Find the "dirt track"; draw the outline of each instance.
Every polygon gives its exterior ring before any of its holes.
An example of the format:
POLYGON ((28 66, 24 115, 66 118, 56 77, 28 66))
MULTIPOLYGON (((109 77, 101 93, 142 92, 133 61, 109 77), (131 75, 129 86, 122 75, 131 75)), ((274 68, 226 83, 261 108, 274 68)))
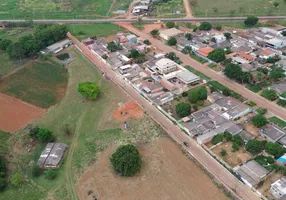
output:
POLYGON ((0 93, 0 129, 9 132, 14 132, 25 126, 29 121, 34 120, 38 118, 46 112, 46 110, 27 103, 20 100, 16 98, 0 93))
POLYGON ((180 199, 203 200, 227 200, 226 196, 213 184, 211 179, 194 163, 182 154, 182 150, 170 140, 165 138, 160 138, 148 144, 142 144, 138 145, 141 154, 143 159, 143 167, 140 173, 134 177, 130 178, 119 177, 115 173, 110 164, 109 159, 116 147, 110 147, 103 152, 95 164, 91 166, 78 182, 76 186, 78 195, 81 200, 91 200, 93 195, 101 200, 156 200, 180 199), (93 194, 88 195, 88 190, 93 190, 93 194))

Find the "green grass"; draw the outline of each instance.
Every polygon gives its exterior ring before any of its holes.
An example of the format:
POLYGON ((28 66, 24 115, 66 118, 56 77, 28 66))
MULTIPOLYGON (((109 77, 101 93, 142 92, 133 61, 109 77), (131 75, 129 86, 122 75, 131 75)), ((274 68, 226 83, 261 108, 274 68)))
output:
POLYGON ((29 28, 10 28, 12 29, 8 29, 0 30, 0 37, 3 39, 8 39, 14 41, 18 40, 19 38, 29 34, 32 34, 33 32, 33 30, 29 28))
POLYGON ((157 16, 158 17, 167 17, 172 18, 181 17, 185 16, 185 10, 183 2, 183 0, 171 0, 165 3, 159 3, 158 5, 154 5, 154 9, 157 16), (178 14, 174 13, 177 11, 181 12, 178 14))
POLYGON ((57 0, 59 1, 49 0, 44 1, 38 0, 27 0, 23 1, 19 0, 3 0, 0 9, 0 19, 89 19, 106 18, 110 17, 115 16, 114 11, 119 10, 127 10, 132 0, 116 0, 118 1, 110 0, 103 0, 105 1, 97 0, 84 0, 86 1, 78 0, 72 0, 68 1, 64 0, 57 0))
POLYGON ((16 62, 11 60, 10 60, 9 56, 5 53, 4 53, 0 55, 1 66, 0 67, 0 78, 6 75, 16 68, 18 66, 16 62))
POLYGON ((202 73, 201 72, 196 70, 190 66, 185 66, 186 69, 198 76, 203 79, 207 81, 210 81, 211 79, 211 78, 202 73))
POLYGON ((246 86, 247 88, 248 89, 256 93, 257 93, 263 89, 257 84, 249 84, 246 86))
POLYGON ((222 69, 215 64, 213 63, 212 63, 208 65, 208 67, 218 72, 222 71, 222 69))
POLYGON ((116 33, 124 30, 124 29, 114 24, 108 23, 103 23, 101 24, 79 24, 69 25, 69 31, 80 40, 86 39, 86 38, 94 36, 102 37, 107 36, 112 34, 116 34, 116 33))
POLYGON ((11 135, 10 134, 0 130, 0 140, 1 138, 0 147, 0 155, 3 154, 8 154, 9 150, 8 143, 8 139, 9 139, 11 135))
POLYGON ((61 99, 64 94, 65 88, 67 84, 68 75, 67 71, 64 67, 48 62, 44 62, 34 61, 27 66, 8 77, 4 79, 0 87, 0 91, 7 94, 21 99, 24 101, 31 103, 40 107, 47 108, 57 103, 61 99))
POLYGON ((214 1, 208 0, 190 0, 190 4, 192 5, 192 9, 195 15, 195 16, 208 17, 212 16, 216 17, 233 16, 246 16, 250 15, 263 16, 274 15, 272 16, 283 15, 286 11, 286 3, 282 0, 273 1, 263 0, 256 1, 250 0, 235 0, 231 1, 227 0, 214 1), (281 3, 278 8, 273 7, 273 2, 281 3), (218 8, 216 9, 213 8, 218 8))
POLYGON ((273 123, 282 128, 286 127, 286 122, 275 116, 270 118, 269 117, 269 121, 273 123))
POLYGON ((147 23, 143 22, 139 22, 141 23, 135 22, 131 24, 133 25, 131 26, 133 26, 140 30, 143 30, 145 25, 150 23, 145 22, 147 23))
POLYGON ((201 57, 196 55, 197 54, 192 53, 191 55, 190 53, 190 57, 194 59, 203 64, 208 62, 208 61, 201 57))

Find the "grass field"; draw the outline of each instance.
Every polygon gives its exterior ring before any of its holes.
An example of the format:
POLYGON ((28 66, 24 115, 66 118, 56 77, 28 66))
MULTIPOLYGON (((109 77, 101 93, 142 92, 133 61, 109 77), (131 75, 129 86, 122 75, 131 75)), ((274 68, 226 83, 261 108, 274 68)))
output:
POLYGON ((9 152, 8 141, 9 137, 11 136, 10 134, 0 130, 0 140, 1 138, 0 147, 0 155, 7 154, 9 152))
POLYGON ((107 36, 113 34, 115 34, 120 31, 123 31, 124 29, 114 24, 108 23, 102 23, 100 24, 81 24, 69 25, 69 31, 80 40, 85 39, 89 37, 95 36, 102 37, 107 36))
POLYGON ((30 103, 43 108, 47 108, 57 103, 63 97, 67 83, 68 74, 66 69, 58 64, 47 62, 34 61, 24 68, 20 70, 8 77, 3 80, 0 87, 0 91, 4 93, 21 99, 26 102, 30 103))
POLYGON ((38 0, 24 0, 26 1, 18 0, 4 0, 1 2, 0 13, 0 19, 64 19, 70 19, 77 18, 75 19, 94 18, 102 18, 111 17, 115 15, 112 11, 121 10, 126 10, 132 1, 133 0, 117 0, 119 1, 111 0, 103 0, 105 1, 97 0, 87 0, 83 1, 79 0, 57 0, 59 1, 49 0, 44 1, 38 0))
POLYGON ((0 78, 4 76, 13 70, 18 66, 17 63, 11 60, 10 59, 6 53, 4 53, 0 55, 1 66, 0 67, 0 78))
POLYGON ((159 17, 168 17, 172 18, 177 17, 181 17, 185 16, 185 10, 183 2, 183 0, 172 0, 165 3, 161 3, 157 5, 154 6, 155 12, 158 18, 159 17), (175 13, 178 12, 180 13, 175 13))
POLYGON ((273 123, 282 128, 286 127, 286 122, 277 117, 274 116, 274 117, 269 118, 269 121, 273 123))
POLYGON ((250 15, 263 16, 274 15, 272 16, 279 15, 284 15, 286 12, 286 3, 282 0, 273 1, 263 0, 255 0, 257 1, 249 0, 232 0, 234 1, 224 0, 215 1, 207 0, 190 0, 190 3, 195 16, 206 17, 215 16, 213 17, 234 16, 245 16, 250 15), (272 2, 278 2, 279 5, 276 9, 272 2))
POLYGON ((0 37, 3 39, 8 39, 14 41, 18 40, 20 37, 30 34, 34 33, 33 32, 33 30, 29 28, 15 28, 11 29, 6 29, 0 30, 0 37))

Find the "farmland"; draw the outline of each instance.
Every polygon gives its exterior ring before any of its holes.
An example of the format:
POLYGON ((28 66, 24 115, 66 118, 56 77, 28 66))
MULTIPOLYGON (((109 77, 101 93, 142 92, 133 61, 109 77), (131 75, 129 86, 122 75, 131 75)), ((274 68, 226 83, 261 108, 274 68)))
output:
POLYGON ((126 10, 131 2, 131 0, 122 0, 118 1, 108 0, 103 1, 97 0, 94 1, 90 0, 83 1, 79 0, 61 0, 57 1, 49 0, 45 1, 37 0, 27 0, 23 1, 19 0, 5 0, 1 2, 0 15, 0 19, 18 19, 23 18, 27 19, 31 18, 38 19, 70 19, 77 18, 75 19, 83 18, 105 18, 115 16, 114 11, 119 10, 126 10))
POLYGON ((279 15, 283 15, 286 11, 286 3, 282 0, 274 1, 279 3, 277 8, 273 5, 273 1, 263 0, 256 1, 255 3, 251 0, 236 0, 232 1, 224 0, 217 1, 205 0, 190 0, 190 3, 195 16, 205 17, 203 16, 209 17, 213 16, 214 17, 239 16, 255 15, 258 16, 279 15))
POLYGON ((56 63, 48 62, 33 61, 29 63, 29 65, 13 74, 7 78, 3 79, 0 89, 1 92, 15 97, 27 102, 43 108, 47 108, 57 103, 62 98, 65 93, 65 89, 67 84, 67 70, 63 67, 56 63))

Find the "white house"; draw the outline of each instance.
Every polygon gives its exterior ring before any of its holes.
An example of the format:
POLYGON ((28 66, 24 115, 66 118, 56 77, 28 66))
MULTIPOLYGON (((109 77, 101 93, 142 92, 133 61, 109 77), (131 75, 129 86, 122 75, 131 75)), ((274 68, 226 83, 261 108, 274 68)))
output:
POLYGON ((225 41, 226 39, 226 37, 222 34, 217 34, 219 35, 215 35, 212 37, 216 39, 216 43, 220 43, 225 41))
POLYGON ((184 32, 175 28, 171 28, 169 29, 162 30, 159 32, 159 36, 163 39, 166 40, 168 40, 172 37, 174 37, 181 34, 184 34, 184 32))
POLYGON ((156 67, 159 72, 159 73, 163 74, 167 74, 169 73, 177 70, 177 63, 176 63, 173 61, 167 58, 163 58, 161 59, 155 63, 156 67))
POLYGON ((271 38, 273 39, 266 40, 266 46, 276 49, 282 48, 286 46, 286 37, 285 39, 277 38, 271 38))
POLYGON ((270 190, 272 194, 276 199, 280 199, 282 197, 286 195, 286 177, 282 177, 282 178, 271 184, 271 186, 270 190))

